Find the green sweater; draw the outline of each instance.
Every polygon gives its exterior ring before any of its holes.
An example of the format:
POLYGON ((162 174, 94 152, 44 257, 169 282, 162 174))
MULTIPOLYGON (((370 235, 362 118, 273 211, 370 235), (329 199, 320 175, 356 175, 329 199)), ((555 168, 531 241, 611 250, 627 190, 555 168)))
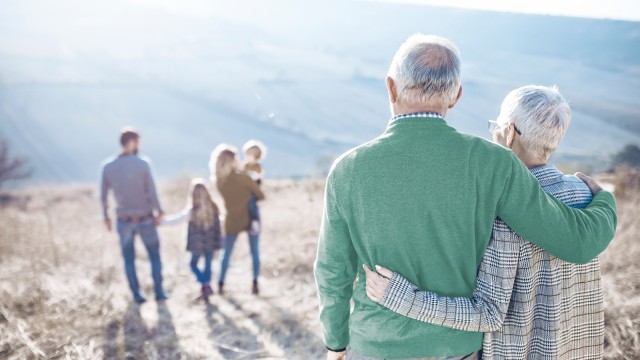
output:
POLYGON ((324 210, 314 271, 320 302, 320 317, 326 347, 337 350, 350 346, 359 353, 380 358, 402 358, 463 355, 481 349, 483 333, 461 331, 421 322, 398 314, 372 301, 366 296, 364 280, 353 285, 355 278, 364 279, 363 262, 372 268, 376 263, 399 272, 420 288, 446 296, 471 297, 476 284, 477 271, 489 240, 495 218, 500 217, 518 234, 563 260, 585 264, 604 250, 614 236, 617 219, 615 199, 609 192, 599 192, 585 210, 572 209, 544 192, 537 181, 511 151, 481 138, 460 133, 438 118, 404 118, 392 122, 381 136, 342 155, 335 163, 327 179, 324 210), (350 311, 351 297, 355 307, 350 311))

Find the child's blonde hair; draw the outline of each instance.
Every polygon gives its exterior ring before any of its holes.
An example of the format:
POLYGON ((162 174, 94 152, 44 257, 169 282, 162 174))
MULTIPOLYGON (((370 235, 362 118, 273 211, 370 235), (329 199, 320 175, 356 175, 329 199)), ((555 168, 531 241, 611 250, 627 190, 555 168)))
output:
POLYGON ((261 141, 255 140, 249 140, 243 145, 242 149, 244 154, 246 154, 251 151, 255 152, 255 157, 256 161, 261 161, 265 159, 267 154, 267 149, 265 145, 261 141))
POLYGON ((191 210, 190 220, 197 226, 202 229, 208 230, 214 227, 219 215, 219 210, 212 198, 206 186, 205 179, 197 178, 192 180, 190 188, 190 195, 188 200, 191 210))

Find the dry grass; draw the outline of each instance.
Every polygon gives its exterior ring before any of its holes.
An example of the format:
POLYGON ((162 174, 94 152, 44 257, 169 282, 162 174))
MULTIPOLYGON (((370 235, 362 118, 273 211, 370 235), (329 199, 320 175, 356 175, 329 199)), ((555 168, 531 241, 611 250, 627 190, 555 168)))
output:
MULTIPOLYGON (((199 288, 188 269, 183 227, 160 228, 166 285, 173 297, 165 303, 149 302, 140 306, 132 304, 124 276, 116 234, 105 232, 98 216, 98 202, 92 187, 84 186, 33 189, 1 197, 0 214, 0 359, 60 358, 79 359, 99 358, 124 359, 160 358, 165 359, 249 359, 264 358, 319 359, 324 353, 317 318, 317 304, 312 268, 322 204, 322 183, 282 181, 265 184, 269 199, 262 207, 265 227, 261 243, 263 262, 262 296, 250 296, 250 266, 246 241, 240 241, 228 277, 228 291, 224 297, 215 295, 211 305, 193 302, 199 288)), ((640 289, 640 223, 640 200, 620 203, 620 225, 617 237, 602 257, 607 321, 606 357, 610 359, 640 359, 640 300, 637 295, 640 289)), ((180 210, 184 204, 189 179, 183 179, 162 187, 162 199, 169 212, 180 210)), ((150 273, 143 246, 137 246, 139 277, 147 294, 151 295, 150 273)))

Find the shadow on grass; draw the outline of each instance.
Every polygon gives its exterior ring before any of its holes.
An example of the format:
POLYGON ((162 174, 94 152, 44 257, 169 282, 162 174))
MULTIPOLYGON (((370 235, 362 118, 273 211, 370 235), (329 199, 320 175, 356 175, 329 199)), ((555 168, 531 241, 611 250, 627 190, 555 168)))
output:
POLYGON ((154 328, 149 329, 140 313, 140 304, 130 303, 121 321, 113 320, 106 326, 106 341, 104 351, 105 359, 176 359, 187 359, 186 355, 180 347, 172 316, 164 301, 157 302, 158 322, 154 328), (122 340, 119 339, 120 330, 122 330, 122 340))
POLYGON ((257 327, 265 330, 272 334, 271 339, 282 349, 286 352, 289 349, 300 348, 300 344, 307 344, 310 350, 324 350, 324 345, 322 339, 312 332, 291 313, 276 305, 268 298, 257 297, 256 301, 262 301, 268 308, 270 316, 266 318, 274 320, 267 320, 259 314, 244 309, 240 303, 233 298, 229 297, 224 298, 239 311, 243 312, 257 327))
POLYGON ((220 311, 216 305, 207 302, 206 307, 206 320, 210 328, 210 333, 213 345, 217 347, 221 356, 225 359, 257 358, 261 358, 269 355, 257 337, 245 329, 241 329, 236 326, 235 321, 220 311))

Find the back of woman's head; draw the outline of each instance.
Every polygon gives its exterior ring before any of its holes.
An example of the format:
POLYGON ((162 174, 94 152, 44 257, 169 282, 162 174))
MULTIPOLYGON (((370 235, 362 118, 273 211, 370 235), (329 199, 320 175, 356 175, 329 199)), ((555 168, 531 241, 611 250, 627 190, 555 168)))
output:
POLYGON ((520 140, 524 150, 537 158, 547 159, 556 149, 569 127, 571 120, 571 110, 569 105, 555 85, 551 87, 534 85, 527 85, 511 91, 505 98, 502 104, 500 116, 498 121, 503 123, 512 122, 520 132, 520 140))
POLYGON ((212 182, 224 178, 233 172, 236 160, 237 148, 227 144, 220 144, 212 151, 209 164, 212 182))

